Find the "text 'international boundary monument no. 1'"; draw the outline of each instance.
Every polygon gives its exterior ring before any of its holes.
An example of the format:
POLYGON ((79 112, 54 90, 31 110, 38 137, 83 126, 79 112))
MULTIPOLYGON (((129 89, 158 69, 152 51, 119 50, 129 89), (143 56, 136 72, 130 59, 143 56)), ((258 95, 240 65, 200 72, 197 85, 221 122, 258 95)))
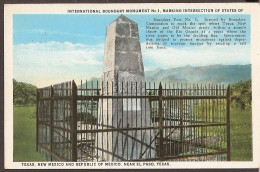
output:
MULTIPOLYGON (((138 95, 145 95, 145 80, 141 49, 137 24, 131 20, 122 15, 121 15, 107 27, 103 74, 101 80, 104 84, 101 85, 101 91, 103 95, 125 95, 129 96, 138 95), (114 83, 113 86, 105 85, 108 83, 114 83)), ((152 130, 138 130, 134 131, 121 131, 115 135, 113 132, 103 133, 99 133, 96 142, 98 141, 97 146, 99 149, 97 151, 100 157, 104 157, 104 160, 109 161, 113 161, 146 158, 154 158, 154 134, 152 130)), ((100 100, 99 113, 98 119, 100 122, 98 128, 106 128, 147 127, 151 126, 150 105, 148 99, 132 99, 127 98, 118 100, 112 99, 104 100, 100 100)))

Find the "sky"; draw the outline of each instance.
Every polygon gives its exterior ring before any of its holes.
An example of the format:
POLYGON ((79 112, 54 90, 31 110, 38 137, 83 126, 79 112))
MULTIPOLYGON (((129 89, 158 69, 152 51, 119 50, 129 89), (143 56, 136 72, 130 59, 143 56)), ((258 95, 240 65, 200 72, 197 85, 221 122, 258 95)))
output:
MULTIPOLYGON (((30 83, 39 87, 43 87, 49 85, 74 79, 78 82, 82 79, 83 80, 101 76, 104 56, 104 46, 107 26, 116 19, 119 15, 29 15, 19 15, 13 15, 13 61, 14 79, 23 82, 30 83)), ((241 46, 236 45, 230 46, 172 46, 168 45, 167 49, 161 50, 156 49, 150 50, 146 50, 146 22, 151 21, 155 18, 181 18, 183 19, 187 17, 192 19, 195 17, 202 21, 205 17, 212 18, 221 17, 227 19, 230 17, 235 18, 245 18, 250 22, 250 15, 156 15, 125 15, 138 24, 144 67, 145 71, 154 70, 158 68, 164 68, 164 69, 189 65, 192 66, 200 66, 216 64, 250 64, 250 23, 247 24, 247 46, 241 46)))

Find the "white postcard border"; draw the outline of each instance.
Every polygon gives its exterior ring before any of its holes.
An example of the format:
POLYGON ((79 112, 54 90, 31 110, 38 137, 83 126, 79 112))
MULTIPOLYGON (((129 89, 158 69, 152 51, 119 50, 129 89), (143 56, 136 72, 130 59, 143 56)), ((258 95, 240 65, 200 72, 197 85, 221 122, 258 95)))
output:
MULTIPOLYGON (((218 4, 214 3, 206 4, 198 3, 194 4, 190 3, 186 4, 179 3, 175 4, 154 4, 156 3, 148 4, 100 4, 95 4, 5 4, 4 10, 4 80, 4 86, 5 90, 4 95, 4 128, 5 132, 4 139, 5 161, 5 169, 44 169, 48 168, 53 169, 60 169, 61 167, 54 166, 48 167, 38 167, 40 166, 30 167, 22 166, 20 162, 13 162, 13 96, 12 92, 13 88, 13 57, 13 21, 12 14, 68 14, 66 10, 75 9, 129 9, 156 8, 154 9, 162 8, 169 9, 167 8, 182 9, 186 8, 191 9, 208 9, 206 8, 215 9, 243 9, 243 12, 236 13, 232 12, 226 13, 222 12, 206 13, 167 13, 170 14, 251 14, 251 52, 252 74, 252 117, 253 125, 252 123, 253 137, 253 161, 247 162, 174 162, 170 162, 170 166, 163 167, 165 166, 146 167, 149 168, 194 168, 260 168, 260 128, 258 123, 260 122, 260 80, 259 76, 260 70, 260 55, 259 44, 260 36, 259 32, 260 28, 260 12, 259 3, 252 3, 248 4, 244 3, 226 3, 218 4)), ((114 166, 110 167, 106 166, 74 167, 76 166, 71 167, 65 166, 64 169, 80 168, 84 169, 89 168, 118 168, 122 169, 137 168, 147 168, 143 166, 139 167, 119 166, 121 167, 114 166)), ((157 14, 155 13, 141 13, 144 14, 157 14)))

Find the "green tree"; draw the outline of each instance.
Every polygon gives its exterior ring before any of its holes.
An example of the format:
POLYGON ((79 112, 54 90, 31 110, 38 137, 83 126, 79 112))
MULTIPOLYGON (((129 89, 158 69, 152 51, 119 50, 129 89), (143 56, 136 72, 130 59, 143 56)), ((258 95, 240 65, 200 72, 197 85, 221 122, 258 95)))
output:
POLYGON ((19 82, 14 79, 13 80, 13 102, 14 106, 30 106, 35 105, 36 101, 36 91, 37 87, 33 85, 21 82, 19 82))
POLYGON ((251 84, 251 80, 244 82, 241 81, 235 84, 231 85, 231 91, 232 89, 231 96, 231 102, 232 107, 233 107, 237 109, 242 110, 251 109, 252 95, 251 84))

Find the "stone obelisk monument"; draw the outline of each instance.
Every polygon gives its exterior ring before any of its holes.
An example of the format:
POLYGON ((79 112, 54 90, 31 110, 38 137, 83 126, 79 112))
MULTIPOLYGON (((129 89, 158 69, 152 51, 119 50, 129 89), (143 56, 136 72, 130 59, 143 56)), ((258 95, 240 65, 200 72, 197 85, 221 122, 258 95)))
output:
MULTIPOLYGON (((107 27, 105 50, 101 89, 101 93, 105 96, 110 95, 128 96, 145 95, 145 80, 141 49, 137 24, 123 15, 121 15, 107 27)), ((140 159, 153 158, 155 153, 154 145, 154 134, 153 130, 137 130, 119 130, 104 132, 98 132, 96 139, 96 152, 99 158, 105 161, 119 161, 140 159)), ((99 122, 98 129, 117 129, 126 128, 130 129, 132 128, 151 127, 151 122, 150 105, 148 99, 142 98, 131 98, 117 98, 99 99, 99 105, 98 120, 99 122)))

